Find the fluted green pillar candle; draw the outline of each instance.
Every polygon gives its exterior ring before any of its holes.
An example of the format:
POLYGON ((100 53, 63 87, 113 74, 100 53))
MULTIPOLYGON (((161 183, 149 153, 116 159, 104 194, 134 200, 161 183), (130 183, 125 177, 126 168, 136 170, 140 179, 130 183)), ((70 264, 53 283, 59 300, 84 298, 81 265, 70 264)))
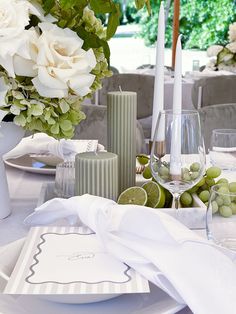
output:
POLYGON ((82 195, 88 193, 94 195, 103 197, 111 199, 116 201, 118 196, 118 156, 115 154, 107 152, 87 152, 85 153, 81 153, 76 155, 75 162, 75 195, 82 195))
POLYGON ((119 194, 127 188, 135 185, 136 167, 136 127, 137 105, 137 95, 135 92, 121 91, 117 92, 109 92, 107 98, 108 96, 107 107, 107 113, 108 143, 108 151, 112 152, 118 155, 119 171, 119 194))

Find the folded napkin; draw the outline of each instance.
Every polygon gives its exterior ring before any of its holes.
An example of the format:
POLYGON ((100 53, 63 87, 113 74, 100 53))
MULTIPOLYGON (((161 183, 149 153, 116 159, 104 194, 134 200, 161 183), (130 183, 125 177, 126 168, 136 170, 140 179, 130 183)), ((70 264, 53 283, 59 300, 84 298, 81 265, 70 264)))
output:
POLYGON ((235 292, 236 288, 236 268, 233 262, 235 254, 228 250, 226 255, 219 249, 197 235, 170 216, 158 211, 154 211, 146 207, 131 205, 118 205, 111 200, 89 195, 84 195, 66 199, 53 199, 42 205, 24 220, 27 225, 49 224, 58 219, 68 217, 72 223, 77 217, 80 222, 86 225, 96 233, 98 238, 107 251, 136 270, 146 278, 161 288, 177 301, 188 305, 194 313, 198 314, 232 314, 236 306, 235 292))
POLYGON ((5 159, 17 158, 23 155, 28 154, 44 154, 57 156, 65 161, 73 161, 77 153, 92 151, 100 151, 104 150, 104 146, 100 145, 97 140, 64 140, 66 139, 57 140, 43 133, 36 133, 35 135, 24 138, 22 140, 16 147, 4 156, 5 159))

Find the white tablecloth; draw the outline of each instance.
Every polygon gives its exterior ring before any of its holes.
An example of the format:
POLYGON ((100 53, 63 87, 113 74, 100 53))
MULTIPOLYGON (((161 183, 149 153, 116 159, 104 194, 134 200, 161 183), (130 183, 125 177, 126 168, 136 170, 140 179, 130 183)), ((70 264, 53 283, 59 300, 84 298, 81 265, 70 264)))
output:
MULTIPOLYGON (((54 180, 54 176, 48 175, 35 174, 15 169, 7 166, 6 166, 10 193, 12 208, 12 214, 8 217, 3 220, 0 220, 0 246, 2 246, 23 237, 27 234, 28 230, 22 223, 25 217, 36 207, 40 192, 41 188, 43 182, 50 182, 54 180)), ((236 174, 230 173, 224 175, 232 181, 236 181, 236 174)), ((192 312, 186 308, 178 314, 189 314, 192 312)))

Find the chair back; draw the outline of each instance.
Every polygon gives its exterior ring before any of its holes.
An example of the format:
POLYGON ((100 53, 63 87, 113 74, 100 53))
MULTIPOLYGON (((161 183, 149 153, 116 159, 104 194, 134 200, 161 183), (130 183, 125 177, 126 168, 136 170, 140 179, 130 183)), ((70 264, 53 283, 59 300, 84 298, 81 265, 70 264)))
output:
POLYGON ((194 83, 192 90, 192 101, 195 108, 197 109, 208 106, 219 104, 236 103, 236 75, 225 75, 223 76, 209 77, 205 77, 198 80, 194 83))
POLYGON ((200 115, 201 123, 203 134, 206 150, 207 153, 210 146, 212 131, 215 129, 235 129, 236 127, 236 103, 231 103, 233 104, 218 104, 205 107, 201 108, 198 110, 200 115))
POLYGON ((120 87, 124 91, 132 91, 137 93, 137 118, 139 119, 147 117, 152 115, 153 98, 154 82, 154 76, 149 75, 135 74, 121 73, 123 74, 115 74, 111 77, 103 79, 102 85, 104 85, 100 91, 99 89, 98 102, 99 105, 107 105, 107 93, 113 91, 119 91, 120 87))

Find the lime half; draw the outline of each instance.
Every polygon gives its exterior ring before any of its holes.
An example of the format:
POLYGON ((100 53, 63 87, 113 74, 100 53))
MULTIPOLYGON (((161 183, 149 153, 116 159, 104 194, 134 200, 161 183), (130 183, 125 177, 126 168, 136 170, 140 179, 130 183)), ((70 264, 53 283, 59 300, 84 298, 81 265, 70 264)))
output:
POLYGON ((139 187, 130 187, 121 193, 118 199, 117 203, 122 205, 127 204, 131 204, 145 206, 147 202, 147 194, 145 190, 143 188, 139 187))
POLYGON ((165 204, 165 198, 166 200, 164 189, 157 184, 156 182, 150 181, 148 182, 143 184, 142 187, 147 193, 148 199, 146 205, 146 206, 154 208, 163 208, 165 204))

